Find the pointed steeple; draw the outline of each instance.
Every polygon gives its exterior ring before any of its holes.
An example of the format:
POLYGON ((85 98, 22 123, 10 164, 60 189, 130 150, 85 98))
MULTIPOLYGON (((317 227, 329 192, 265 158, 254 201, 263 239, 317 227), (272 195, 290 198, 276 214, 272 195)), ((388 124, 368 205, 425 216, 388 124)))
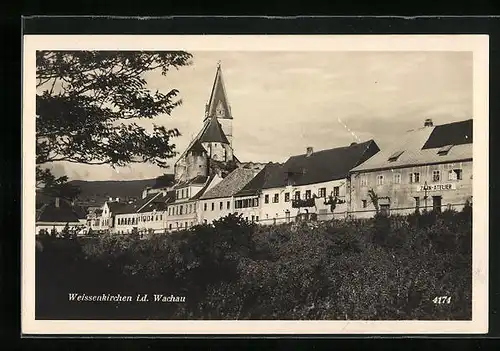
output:
POLYGON ((217 69, 210 97, 207 105, 206 105, 204 121, 210 117, 215 117, 219 119, 232 119, 231 109, 227 98, 220 61, 219 61, 217 65, 217 69))

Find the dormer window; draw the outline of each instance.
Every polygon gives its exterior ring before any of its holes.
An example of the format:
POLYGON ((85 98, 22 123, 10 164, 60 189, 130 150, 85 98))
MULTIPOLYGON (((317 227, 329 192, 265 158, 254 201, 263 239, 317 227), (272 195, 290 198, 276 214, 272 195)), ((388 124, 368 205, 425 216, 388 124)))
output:
POLYGON ((392 154, 388 159, 389 162, 393 162, 397 161, 397 160, 401 155, 404 151, 404 150, 402 151, 398 151, 392 154))
POLYGON ((438 155, 442 156, 447 155, 453 146, 454 145, 446 145, 439 149, 437 153, 438 153, 438 155))

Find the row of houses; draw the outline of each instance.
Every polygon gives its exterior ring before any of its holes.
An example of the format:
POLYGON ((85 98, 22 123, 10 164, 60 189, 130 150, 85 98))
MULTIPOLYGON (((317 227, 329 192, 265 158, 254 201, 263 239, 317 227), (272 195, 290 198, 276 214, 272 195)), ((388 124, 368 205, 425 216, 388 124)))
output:
POLYGON ((247 220, 264 225, 290 222, 303 215, 313 216, 320 220, 349 217, 364 218, 373 216, 377 210, 390 214, 406 214, 423 209, 440 211, 449 208, 460 210, 467 201, 472 201, 472 120, 463 121, 435 126, 428 119, 423 127, 406 133, 402 141, 385 150, 380 150, 374 140, 316 152, 309 147, 304 154, 290 157, 285 163, 271 163, 255 166, 241 165, 224 177, 215 174, 207 177, 198 176, 189 181, 180 182, 169 188, 157 189, 152 193, 146 193, 143 199, 134 206, 109 201, 103 206, 99 223, 105 223, 104 227, 94 227, 90 224, 93 229, 104 229, 119 233, 130 233, 135 228, 139 231, 169 232, 186 229, 198 224, 208 224, 231 213, 240 215, 247 220), (370 195, 371 190, 377 196, 378 204, 370 195))
POLYGON ((187 229, 199 224, 208 224, 231 213, 241 215, 244 219, 264 225, 289 222, 305 216, 322 220, 351 217, 370 217, 379 211, 388 214, 405 214, 422 209, 439 211, 445 208, 460 209, 468 201, 472 201, 472 119, 434 126, 431 120, 425 120, 423 125, 402 135, 394 145, 380 149, 374 139, 329 149, 316 151, 308 146, 303 154, 291 156, 285 163, 242 163, 236 156, 233 147, 232 113, 227 97, 221 69, 219 64, 205 114, 202 128, 175 163, 174 172, 164 185, 144 190, 141 199, 133 204, 110 201, 90 212, 86 220, 86 227, 95 231, 108 231, 123 234, 137 230, 141 232, 169 232, 187 229))

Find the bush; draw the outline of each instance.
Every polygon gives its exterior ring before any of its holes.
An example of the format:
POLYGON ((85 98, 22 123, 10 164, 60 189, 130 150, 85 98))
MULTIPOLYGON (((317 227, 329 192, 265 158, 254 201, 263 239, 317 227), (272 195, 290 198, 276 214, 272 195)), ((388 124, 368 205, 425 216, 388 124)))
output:
POLYGON ((196 319, 471 319, 472 263, 471 259, 472 239, 471 208, 459 212, 418 213, 408 216, 377 216, 370 220, 335 220, 318 223, 313 227, 305 223, 258 226, 243 220, 240 216, 229 215, 209 225, 199 225, 188 230, 167 234, 153 234, 140 241, 136 232, 131 235, 104 234, 96 238, 70 240, 39 236, 44 250, 37 251, 37 285, 44 287, 37 290, 37 300, 54 302, 37 305, 37 314, 66 319, 68 315, 98 318, 110 318, 110 314, 121 318, 196 319), (166 292, 186 295, 186 303, 159 308, 154 304, 122 304, 119 309, 101 306, 91 310, 61 304, 61 296, 94 285, 97 291, 126 291, 150 293, 166 292), (432 298, 445 295, 451 296, 454 302, 448 305, 434 305, 432 298))

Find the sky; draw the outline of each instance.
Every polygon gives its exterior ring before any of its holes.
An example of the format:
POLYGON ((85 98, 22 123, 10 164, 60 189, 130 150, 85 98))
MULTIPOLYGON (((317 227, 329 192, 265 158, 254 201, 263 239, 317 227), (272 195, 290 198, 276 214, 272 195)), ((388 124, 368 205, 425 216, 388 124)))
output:
MULTIPOLYGON (((149 89, 167 92, 174 87, 179 90, 183 104, 175 109, 170 116, 162 114, 154 120, 140 123, 145 126, 155 123, 171 128, 178 128, 182 135, 172 140, 179 155, 202 127, 205 105, 208 101, 216 71, 217 61, 221 62, 226 91, 233 116, 233 146, 235 154, 241 162, 283 162, 293 155, 304 154, 307 146, 313 147, 314 151, 350 145, 351 142, 374 139, 381 149, 396 141, 408 130, 422 127, 425 119, 431 118, 435 125, 472 118, 473 96, 472 52, 340 52, 193 52, 193 65, 169 72, 166 77, 157 72, 145 76, 149 89)), ((71 179, 98 180, 119 180, 150 179, 165 173, 173 173, 173 164, 176 159, 172 159, 170 170, 147 164, 133 164, 127 167, 114 169, 109 166, 97 166, 59 163, 52 166, 56 175, 66 174, 71 179)))

